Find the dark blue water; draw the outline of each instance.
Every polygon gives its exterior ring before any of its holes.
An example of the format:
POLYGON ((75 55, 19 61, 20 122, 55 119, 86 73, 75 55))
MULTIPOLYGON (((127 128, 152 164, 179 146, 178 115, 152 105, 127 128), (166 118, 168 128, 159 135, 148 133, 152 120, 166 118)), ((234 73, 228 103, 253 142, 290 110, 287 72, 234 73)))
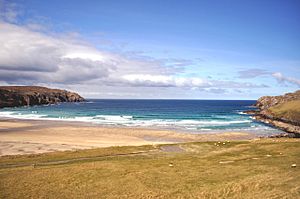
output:
POLYGON ((242 114, 242 111, 252 109, 251 105, 256 101, 234 100, 95 100, 84 103, 64 103, 56 105, 41 106, 14 108, 5 108, 0 111, 0 117, 10 117, 22 119, 56 120, 77 121, 88 122, 105 125, 112 125, 136 127, 151 127, 163 129, 177 129, 197 133, 205 132, 228 131, 242 131, 257 132, 261 134, 267 134, 278 133, 279 131, 252 120, 249 115, 242 114))

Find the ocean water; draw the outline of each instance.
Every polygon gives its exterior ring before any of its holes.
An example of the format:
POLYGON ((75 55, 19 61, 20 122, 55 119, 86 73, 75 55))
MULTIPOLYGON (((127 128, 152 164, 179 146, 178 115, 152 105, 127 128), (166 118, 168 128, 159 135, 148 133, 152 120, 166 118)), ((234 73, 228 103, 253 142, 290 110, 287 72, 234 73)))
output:
POLYGON ((87 102, 81 103, 63 103, 55 105, 49 105, 28 107, 10 108, 0 109, 0 117, 4 117, 22 119, 47 120, 58 120, 84 122, 103 125, 113 126, 153 128, 178 130, 193 133, 223 132, 226 131, 242 131, 255 133, 259 135, 268 135, 282 132, 281 131, 259 122, 254 121, 250 116, 242 113, 241 111, 255 109, 252 105, 256 102, 251 100, 159 100, 106 100, 92 99, 87 102))

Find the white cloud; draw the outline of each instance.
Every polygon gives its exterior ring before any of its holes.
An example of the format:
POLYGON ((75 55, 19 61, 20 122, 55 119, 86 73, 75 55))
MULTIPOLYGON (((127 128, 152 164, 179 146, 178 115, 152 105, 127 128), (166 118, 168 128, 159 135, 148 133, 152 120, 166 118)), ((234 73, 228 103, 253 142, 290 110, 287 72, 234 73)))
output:
POLYGON ((177 88, 200 90, 213 93, 224 93, 227 88, 259 88, 265 86, 248 83, 229 81, 224 81, 194 77, 182 77, 185 67, 193 64, 193 60, 175 58, 157 59, 132 52, 114 53, 108 51, 100 50, 83 40, 78 33, 64 34, 54 34, 45 29, 40 24, 37 28, 27 24, 19 25, 16 23, 11 23, 13 18, 9 19, 3 16, 0 22, 0 84, 19 84, 53 86, 61 88, 75 88, 80 86, 85 93, 97 93, 106 86, 115 91, 106 91, 113 96, 122 95, 122 90, 129 96, 142 95, 135 92, 143 92, 139 88, 149 88, 154 87, 154 90, 158 92, 157 87, 169 89, 172 87, 172 91, 177 88))
POLYGON ((210 83, 207 81, 203 79, 199 78, 189 78, 177 77, 162 75, 152 75, 136 74, 132 74, 130 75, 124 75, 123 78, 124 80, 134 86, 143 86, 164 87, 209 87, 210 83))
POLYGON ((3 22, 0 22, 0 69, 2 78, 4 78, 8 81, 13 80, 17 81, 21 76, 29 80, 31 75, 33 80, 40 75, 40 82, 67 82, 82 81, 100 78, 108 75, 110 70, 111 71, 115 69, 115 57, 106 52, 102 52, 90 46, 71 40, 57 38, 41 33, 33 31, 25 27, 3 22))
POLYGON ((295 78, 291 77, 287 77, 283 75, 279 72, 275 72, 277 73, 273 73, 272 76, 280 83, 287 83, 285 82, 290 83, 296 85, 300 87, 300 79, 295 78))
POLYGON ((157 75, 131 74, 122 76, 123 80, 123 84, 127 85, 143 87, 172 87, 189 88, 193 89, 206 88, 214 88, 205 91, 213 91, 215 93, 221 89, 228 88, 259 88, 268 87, 265 85, 260 85, 249 83, 238 82, 230 81, 225 81, 206 79, 195 77, 180 77, 164 75, 157 75))
POLYGON ((41 82, 56 82, 60 83, 71 82, 89 81, 93 79, 103 79, 104 77, 114 79, 120 79, 122 75, 136 73, 138 70, 145 74, 174 74, 178 70, 178 66, 165 66, 161 60, 141 58, 129 58, 125 55, 99 50, 81 40, 74 40, 74 38, 69 39, 64 37, 59 37, 35 31, 25 26, 16 25, 5 22, 0 22, 0 67, 1 77, 9 81, 24 79, 29 79, 32 73, 32 79, 39 77, 41 82), (11 71, 15 74, 14 76, 11 71))
POLYGON ((181 63, 190 63, 186 60, 174 59, 168 59, 162 60, 149 57, 130 56, 99 50, 81 40, 77 40, 73 38, 69 39, 64 37, 60 37, 35 31, 27 27, 4 22, 0 22, 0 79, 9 83, 52 83, 75 84, 94 81, 100 84, 120 86, 157 87, 179 87, 202 88, 209 88, 213 87, 220 88, 261 87, 261 85, 255 85, 248 83, 241 83, 229 81, 219 81, 211 79, 209 81, 205 79, 197 77, 178 77, 179 74, 183 72, 183 67, 181 63))
POLYGON ((299 86, 300 86, 300 79, 295 78, 291 77, 287 77, 282 74, 283 73, 277 72, 270 72, 266 70, 254 68, 255 69, 250 69, 239 71, 238 70, 239 76, 239 78, 245 79, 246 78, 251 79, 249 78, 254 78, 260 76, 270 76, 276 79, 279 83, 283 84, 288 83, 293 84, 299 86))

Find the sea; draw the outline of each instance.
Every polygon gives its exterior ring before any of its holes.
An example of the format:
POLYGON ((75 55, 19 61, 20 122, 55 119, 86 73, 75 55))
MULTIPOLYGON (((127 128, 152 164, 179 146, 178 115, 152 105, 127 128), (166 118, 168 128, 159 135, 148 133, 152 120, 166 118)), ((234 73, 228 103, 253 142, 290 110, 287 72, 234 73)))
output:
POLYGON ((189 133, 200 133, 233 132, 248 132, 256 134, 258 136, 265 136, 282 133, 282 131, 257 121, 253 120, 251 116, 243 113, 243 111, 256 109, 252 105, 256 102, 253 100, 140 100, 94 99, 90 99, 86 102, 80 103, 63 103, 52 105, 46 105, 26 107, 6 108, 0 110, 0 118, 9 118, 39 120, 67 121, 72 122, 82 122, 104 126, 133 127, 161 129, 176 130, 189 133))

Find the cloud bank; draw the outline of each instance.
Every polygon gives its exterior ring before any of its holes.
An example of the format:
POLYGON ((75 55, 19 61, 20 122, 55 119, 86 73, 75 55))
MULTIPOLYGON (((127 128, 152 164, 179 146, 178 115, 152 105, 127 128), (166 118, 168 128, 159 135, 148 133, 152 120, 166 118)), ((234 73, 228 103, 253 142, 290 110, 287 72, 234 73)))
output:
POLYGON ((113 53, 97 49, 91 45, 81 40, 68 39, 59 35, 53 35, 34 31, 27 27, 2 21, 0 25, 0 79, 6 83, 19 84, 49 83, 66 84, 73 84, 88 83, 92 81, 101 84, 108 85, 140 87, 169 87, 210 88, 214 87, 218 88, 257 87, 262 87, 262 85, 256 85, 248 83, 240 83, 228 81, 220 81, 195 77, 179 77, 184 70, 184 66, 192 63, 187 60, 179 59, 156 59, 147 57, 113 53))
MULTIPOLYGON (((140 96, 142 92, 154 92, 154 98, 161 92, 179 92, 196 91, 215 94, 221 94, 225 93, 229 90, 239 90, 253 88, 263 88, 268 86, 266 85, 246 82, 208 78, 203 78, 199 72, 193 74, 193 77, 186 75, 185 71, 188 66, 194 65, 197 60, 193 60, 178 58, 155 58, 143 55, 143 52, 114 52, 97 48, 92 44, 83 39, 78 33, 56 33, 49 31, 49 29, 40 24, 36 24, 32 22, 25 24, 18 23, 18 18, 22 12, 17 10, 18 4, 9 4, 0 0, 0 85, 32 85, 53 86, 63 88, 76 88, 88 95, 93 95, 97 96, 97 93, 102 93, 113 96, 121 96, 123 92, 128 96, 140 96)), ((268 71, 257 69, 252 69, 245 71, 240 71, 239 76, 242 79, 248 79, 259 76, 266 75, 270 75, 268 71)), ((272 74, 280 82, 289 82, 299 85, 299 80, 291 78, 287 78, 280 74, 272 74)))

